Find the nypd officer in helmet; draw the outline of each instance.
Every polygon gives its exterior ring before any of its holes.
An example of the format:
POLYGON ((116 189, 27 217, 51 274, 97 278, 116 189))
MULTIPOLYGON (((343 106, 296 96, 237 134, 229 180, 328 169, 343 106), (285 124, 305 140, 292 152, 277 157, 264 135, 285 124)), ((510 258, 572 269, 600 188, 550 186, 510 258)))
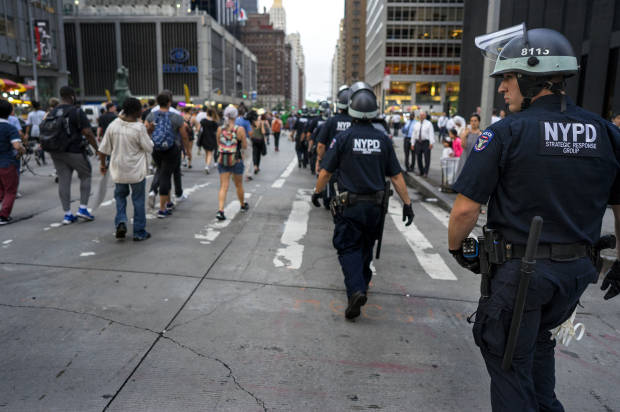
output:
MULTIPOLYGON (((487 128, 479 138, 453 188, 458 194, 451 213, 449 228, 449 249, 458 262, 475 273, 480 273, 480 260, 464 256, 462 244, 475 225, 482 205, 488 203, 487 240, 492 236, 494 245, 488 296, 480 299, 473 328, 474 339, 481 352, 491 379, 491 403, 493 411, 564 411, 554 392, 555 382, 554 342, 549 331, 560 325, 571 316, 584 290, 596 279, 597 273, 589 255, 600 236, 603 215, 608 204, 613 205, 617 228, 620 221, 620 133, 611 123, 575 105, 564 92, 565 78, 578 73, 577 60, 569 42, 561 33, 547 29, 525 30, 524 28, 500 49, 492 76, 502 79, 499 88, 512 114, 487 128), (524 254, 530 223, 535 216, 541 216, 544 221, 511 367, 506 372, 502 365, 520 274, 520 260, 524 254)), ((609 274, 607 282, 616 288, 620 285, 620 277, 609 274)), ((488 49, 499 50, 496 43, 488 49)))
POLYGON ((338 169, 339 206, 333 210, 335 227, 332 243, 338 252, 339 261, 342 267, 348 300, 348 306, 345 312, 346 319, 352 319, 360 316, 360 309, 367 301, 366 293, 372 276, 370 265, 375 241, 378 239, 383 215, 382 201, 386 186, 385 180, 388 175, 403 202, 403 219, 408 226, 412 223, 414 215, 404 179, 391 142, 384 134, 373 127, 370 121, 378 115, 376 97, 372 90, 366 83, 358 82, 351 87, 348 112, 353 119, 353 125, 347 130, 337 135, 332 141, 322 163, 322 168, 312 198, 313 204, 319 208, 321 192, 334 172, 338 169))

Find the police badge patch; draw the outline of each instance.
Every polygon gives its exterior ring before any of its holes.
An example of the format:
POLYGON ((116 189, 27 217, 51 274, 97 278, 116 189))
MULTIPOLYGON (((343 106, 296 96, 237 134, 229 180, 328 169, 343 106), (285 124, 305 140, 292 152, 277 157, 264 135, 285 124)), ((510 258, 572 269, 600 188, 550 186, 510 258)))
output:
POLYGON ((330 143, 329 149, 333 148, 335 146, 336 142, 336 138, 334 137, 332 140, 331 145, 330 143))
POLYGON ((493 138, 495 133, 491 130, 487 129, 480 135, 474 147, 475 151, 479 152, 485 149, 493 138))

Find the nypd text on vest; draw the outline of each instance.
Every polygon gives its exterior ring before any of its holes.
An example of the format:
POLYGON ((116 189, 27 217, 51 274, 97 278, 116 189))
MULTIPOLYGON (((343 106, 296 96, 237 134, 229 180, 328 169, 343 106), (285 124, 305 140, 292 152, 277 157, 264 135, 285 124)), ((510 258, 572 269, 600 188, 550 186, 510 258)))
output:
POLYGON ((595 125, 586 123, 541 121, 541 138, 540 153, 546 155, 559 155, 599 157, 597 142, 599 133, 595 125))
POLYGON ((364 154, 366 155, 376 153, 381 153, 381 143, 379 140, 375 139, 356 138, 353 142, 353 152, 364 154))

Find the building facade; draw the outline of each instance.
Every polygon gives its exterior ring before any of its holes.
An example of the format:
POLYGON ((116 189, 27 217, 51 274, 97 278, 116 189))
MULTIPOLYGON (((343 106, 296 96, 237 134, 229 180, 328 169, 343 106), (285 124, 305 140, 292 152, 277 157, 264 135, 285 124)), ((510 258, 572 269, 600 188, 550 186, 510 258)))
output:
POLYGON ((344 27, 344 82, 348 84, 352 84, 357 81, 365 81, 365 75, 366 20, 366 0, 345 0, 344 27))
POLYGON ((344 42, 344 19, 341 19, 339 26, 339 37, 336 45, 332 62, 332 77, 331 81, 332 99, 335 102, 337 98, 338 89, 345 83, 345 62, 344 51, 345 47, 344 42))
POLYGON ((269 109, 276 108, 284 108, 291 105, 291 74, 292 46, 286 42, 286 36, 283 30, 274 29, 270 22, 270 14, 251 14, 241 32, 241 41, 258 57, 258 93, 259 104, 269 109))
POLYGON ((135 15, 117 14, 111 9, 109 15, 79 14, 65 17, 64 28, 70 84, 79 90, 81 100, 88 102, 100 102, 106 99, 106 89, 112 94, 117 69, 122 66, 129 68, 129 86, 133 95, 140 97, 156 96, 163 89, 172 90, 175 101, 185 100, 185 86, 187 86, 193 103, 216 102, 221 104, 238 103, 257 89, 257 60, 254 54, 222 26, 204 12, 180 16, 135 15))
POLYGON ((269 21, 273 28, 277 30, 283 30, 286 34, 286 13, 284 7, 283 9, 282 0, 274 0, 273 4, 269 11, 269 21))
MULTIPOLYGON (((612 112, 620 112, 620 0, 548 0, 544 2, 531 0, 501 0, 499 28, 504 28, 525 22, 528 28, 550 28, 561 32, 568 38, 577 56, 580 67, 580 74, 568 79, 566 92, 578 104, 589 110, 608 118, 612 112)), ((469 0, 465 12, 465 26, 471 29, 464 34, 463 45, 461 84, 461 96, 458 110, 462 113, 472 113, 480 104, 483 64, 483 58, 474 44, 474 37, 486 33, 487 0, 469 0)), ((496 92, 494 106, 499 109, 505 108, 503 98, 496 92)), ((496 80, 495 91, 499 82, 496 80)))
POLYGON ((258 13, 258 0, 238 0, 239 2, 239 7, 243 9, 244 9, 247 14, 254 13, 258 13))
POLYGON ((406 111, 411 106, 421 106, 427 110, 441 111, 457 104, 459 93, 459 80, 464 8, 463 0, 437 0, 432 3, 420 0, 403 0, 399 1, 367 0, 365 73, 367 82, 373 86, 378 96, 384 96, 384 107, 397 106, 406 111), (385 74, 390 76, 384 80, 385 74))
MULTIPOLYGON (((15 82, 26 83, 33 80, 33 68, 32 57, 34 53, 32 45, 34 39, 36 52, 35 57, 37 67, 39 100, 45 102, 50 97, 58 95, 58 89, 67 83, 67 73, 65 56, 64 29, 62 22, 62 1, 58 0, 40 1, 35 3, 24 0, 5 0, 0 9, 0 78, 4 78, 15 82), (33 27, 29 26, 32 19, 33 27)), ((28 91, 28 98, 34 98, 34 91, 28 91)))
POLYGON ((300 33, 292 33, 287 36, 287 43, 291 45, 292 59, 291 57, 292 73, 292 81, 291 102, 292 106, 300 107, 305 104, 305 83, 300 88, 299 84, 300 72, 304 73, 305 67, 305 58, 301 41, 300 33))

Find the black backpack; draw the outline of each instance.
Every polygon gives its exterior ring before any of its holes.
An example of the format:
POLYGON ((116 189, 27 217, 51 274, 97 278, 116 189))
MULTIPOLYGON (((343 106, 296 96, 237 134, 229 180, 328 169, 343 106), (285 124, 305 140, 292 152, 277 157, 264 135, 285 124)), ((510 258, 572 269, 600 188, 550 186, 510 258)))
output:
POLYGON ((72 107, 67 109, 61 108, 56 108, 46 116, 39 126, 40 134, 39 138, 42 149, 48 152, 65 152, 70 144, 72 139, 70 128, 70 122, 69 115, 74 108, 72 107))

